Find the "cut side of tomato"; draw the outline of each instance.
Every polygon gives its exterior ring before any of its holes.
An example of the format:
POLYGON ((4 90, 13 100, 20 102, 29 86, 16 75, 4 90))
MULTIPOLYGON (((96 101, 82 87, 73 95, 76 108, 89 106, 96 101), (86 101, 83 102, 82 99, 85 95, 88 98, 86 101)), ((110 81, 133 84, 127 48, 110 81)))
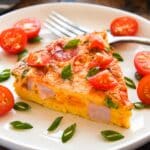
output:
POLYGON ((100 37, 96 36, 91 34, 89 38, 89 42, 90 40, 89 45, 89 49, 92 50, 100 50, 100 51, 105 49, 105 47, 104 43, 100 37))
POLYGON ((30 66, 37 67, 41 67, 45 66, 49 64, 51 59, 51 55, 47 52, 49 51, 41 50, 40 51, 36 51, 36 52, 30 54, 27 59, 27 64, 30 66))
POLYGON ((27 35, 28 39, 34 38, 34 37, 38 36, 39 32, 41 28, 41 24, 39 20, 35 18, 26 18, 24 19, 23 19, 14 24, 15 29, 16 28, 20 28, 24 30, 27 35))
POLYGON ((146 75, 148 76, 143 77, 139 82, 137 89, 137 93, 139 98, 142 102, 142 103, 150 105, 150 75, 146 75))
POLYGON ((70 50, 65 50, 63 49, 64 45, 64 41, 60 40, 56 41, 56 42, 52 44, 47 46, 47 49, 51 54, 54 59, 58 61, 67 61, 71 59, 73 57, 77 55, 78 49, 79 48, 68 49, 70 50))
POLYGON ((150 51, 140 51, 142 52, 138 52, 135 57, 134 60, 134 64, 136 68, 138 73, 144 76, 146 75, 150 75, 150 51))
POLYGON ((4 115, 5 114, 11 110, 13 108, 14 104, 14 98, 10 90, 7 88, 1 85, 0 86, 0 116, 4 115))
POLYGON ((27 37, 25 32, 21 29, 13 28, 9 28, 11 29, 7 29, 2 32, 0 36, 0 44, 1 46, 7 53, 12 54, 17 54, 24 50, 25 47, 27 43, 27 37))
POLYGON ((89 63, 89 68, 98 67, 103 68, 103 69, 107 68, 107 66, 111 63, 113 59, 112 56, 109 55, 105 53, 101 54, 103 53, 96 53, 95 58, 93 59, 94 60, 89 63))
POLYGON ((136 34, 138 30, 138 23, 134 18, 127 16, 122 16, 124 17, 120 17, 113 20, 110 26, 111 33, 116 36, 128 36, 132 35, 131 36, 136 34))
POLYGON ((89 77, 87 78, 89 82, 95 89, 104 90, 109 90, 115 87, 115 85, 116 87, 118 83, 111 73, 107 70, 103 70, 105 71, 102 71, 91 77, 89 77))

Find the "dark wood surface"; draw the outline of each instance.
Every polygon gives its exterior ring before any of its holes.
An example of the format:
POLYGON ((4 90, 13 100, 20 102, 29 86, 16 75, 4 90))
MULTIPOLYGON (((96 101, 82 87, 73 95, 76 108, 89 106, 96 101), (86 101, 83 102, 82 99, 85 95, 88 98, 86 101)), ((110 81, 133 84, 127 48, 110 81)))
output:
MULTIPOLYGON (((148 19, 150 19, 150 0, 21 0, 21 2, 16 5, 13 9, 14 10, 20 8, 29 6, 37 4, 45 3, 56 2, 81 2, 97 4, 108 6, 125 10, 135 13, 144 17, 148 19)), ((147 143, 141 147, 140 147, 136 150, 150 150, 150 142, 148 143, 147 143)), ((0 146, 0 150, 9 150, 5 148, 0 146)), ((7 148, 7 145, 6 146, 7 148)))

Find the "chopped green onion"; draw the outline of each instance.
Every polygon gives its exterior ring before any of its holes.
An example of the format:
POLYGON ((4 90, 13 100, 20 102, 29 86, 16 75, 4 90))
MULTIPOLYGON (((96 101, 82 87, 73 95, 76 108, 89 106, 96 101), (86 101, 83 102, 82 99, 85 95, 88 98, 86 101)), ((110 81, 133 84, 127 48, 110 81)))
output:
POLYGON ((71 139, 75 132, 76 128, 76 123, 73 124, 64 130, 62 137, 62 142, 64 143, 71 139))
POLYGON ((56 129, 60 123, 63 118, 62 115, 61 117, 57 117, 50 126, 47 130, 50 131, 52 131, 56 129))
POLYGON ((62 71, 61 73, 61 77, 64 79, 70 79, 72 75, 71 65, 70 64, 66 66, 65 66, 62 71))
POLYGON ((25 111, 30 109, 31 108, 30 105, 24 102, 16 102, 14 106, 14 109, 20 111, 25 111))
POLYGON ((28 52, 25 48, 25 50, 18 54, 18 61, 19 61, 23 58, 28 54, 28 52))
POLYGON ((123 60, 122 56, 118 53, 114 53, 112 54, 114 58, 115 57, 118 61, 123 61, 123 60))
POLYGON ((97 74, 100 70, 100 68, 99 67, 96 67, 92 68, 88 71, 87 76, 88 77, 90 77, 97 74))
POLYGON ((141 109, 145 108, 145 105, 143 103, 139 102, 137 102, 133 103, 133 104, 136 109, 141 109))
POLYGON ((28 40, 30 44, 31 43, 37 43, 41 41, 43 39, 39 36, 32 38, 28 40))
POLYGON ((103 130, 105 131, 101 131, 101 134, 106 140, 111 141, 116 141, 124 138, 124 135, 123 135, 118 132, 111 130, 103 130))
POLYGON ((1 72, 0 73, 0 82, 7 80, 9 77, 10 79, 10 73, 11 75, 10 69, 6 69, 1 72))
POLYGON ((111 98, 107 96, 105 99, 105 104, 107 107, 117 109, 118 108, 118 104, 113 102, 111 98))
POLYGON ((14 121, 9 124, 15 129, 30 129, 34 127, 30 124, 25 122, 24 123, 20 121, 14 121))
POLYGON ((80 41, 80 39, 72 39, 74 40, 70 40, 64 47, 64 50, 75 48, 77 47, 80 41))
POLYGON ((134 82, 129 78, 128 77, 124 77, 126 85, 131 88, 136 89, 136 86, 134 82))
POLYGON ((142 79, 142 75, 141 75, 137 72, 135 72, 135 77, 138 81, 142 79))

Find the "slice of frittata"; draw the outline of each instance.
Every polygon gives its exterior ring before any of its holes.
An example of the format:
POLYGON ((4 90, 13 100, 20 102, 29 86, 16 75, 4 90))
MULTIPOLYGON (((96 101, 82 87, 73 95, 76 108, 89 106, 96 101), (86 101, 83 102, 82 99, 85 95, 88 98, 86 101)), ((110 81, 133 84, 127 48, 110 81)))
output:
POLYGON ((31 53, 23 60, 19 62, 13 70, 13 74, 15 75, 16 79, 14 86, 17 93, 21 98, 35 102, 52 109, 58 111, 75 114, 83 117, 89 119, 97 121, 102 121, 107 123, 111 123, 127 128, 130 126, 130 120, 132 107, 132 103, 128 100, 127 89, 124 80, 123 75, 116 59, 112 57, 113 51, 108 44, 106 34, 105 32, 95 32, 86 35, 75 37, 77 38, 64 38, 58 39, 50 43, 48 46, 41 50, 31 53))

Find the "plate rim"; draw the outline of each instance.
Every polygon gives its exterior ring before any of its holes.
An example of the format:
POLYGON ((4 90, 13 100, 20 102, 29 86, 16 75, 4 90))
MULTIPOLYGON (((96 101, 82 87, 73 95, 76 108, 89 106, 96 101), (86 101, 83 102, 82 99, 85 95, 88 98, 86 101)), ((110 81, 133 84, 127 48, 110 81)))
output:
MULTIPOLYGON (((36 4, 34 5, 21 8, 14 10, 13 10, 2 15, 0 15, 0 19, 3 18, 8 17, 6 16, 12 15, 18 12, 37 7, 46 7, 50 5, 52 7, 54 5, 63 5, 61 6, 70 5, 77 5, 83 7, 89 7, 107 9, 118 12, 125 13, 128 15, 133 16, 138 19, 145 22, 145 23, 150 24, 150 20, 139 15, 134 13, 123 10, 116 8, 111 7, 102 5, 100 4, 96 4, 81 2, 50 2, 48 3, 40 4, 36 4)), ((19 150, 20 148, 34 150, 38 150, 40 149, 34 146, 25 144, 26 145, 20 144, 19 144, 13 140, 5 138, 0 136, 0 142, 1 146, 7 147, 9 148, 11 147, 6 145, 11 144, 12 147, 13 145, 13 149, 17 149, 19 150)), ((117 149, 121 149, 130 148, 130 147, 134 148, 141 145, 142 144, 146 143, 150 137, 150 130, 149 132, 140 137, 136 140, 129 142, 127 143, 129 144, 124 143, 121 145, 117 147, 117 149), (141 140, 143 140, 144 141, 140 143, 141 140), (138 144, 135 146, 133 145, 138 144)))

